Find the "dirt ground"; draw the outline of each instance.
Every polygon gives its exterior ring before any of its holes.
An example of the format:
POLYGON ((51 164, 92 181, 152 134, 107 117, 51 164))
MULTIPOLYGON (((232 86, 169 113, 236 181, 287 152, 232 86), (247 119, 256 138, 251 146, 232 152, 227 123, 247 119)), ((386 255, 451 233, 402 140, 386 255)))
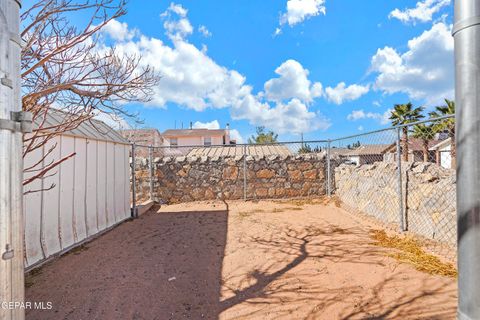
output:
POLYGON ((54 304, 51 310, 27 310, 27 319, 266 319, 454 319, 456 315, 456 279, 428 275, 386 256, 387 250, 373 245, 369 235, 373 225, 334 206, 317 203, 261 201, 257 203, 229 202, 193 203, 163 207, 122 225, 76 251, 54 261, 27 278, 26 301, 49 301, 54 304))

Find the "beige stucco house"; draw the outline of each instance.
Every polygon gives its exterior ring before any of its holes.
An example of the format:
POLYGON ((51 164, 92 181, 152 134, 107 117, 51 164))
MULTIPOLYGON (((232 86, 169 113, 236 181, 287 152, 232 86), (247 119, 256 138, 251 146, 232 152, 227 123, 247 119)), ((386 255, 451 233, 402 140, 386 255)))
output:
POLYGON ((231 141, 229 131, 228 129, 170 129, 165 131, 162 135, 168 145, 172 147, 179 146, 203 146, 226 145, 230 145, 231 141))

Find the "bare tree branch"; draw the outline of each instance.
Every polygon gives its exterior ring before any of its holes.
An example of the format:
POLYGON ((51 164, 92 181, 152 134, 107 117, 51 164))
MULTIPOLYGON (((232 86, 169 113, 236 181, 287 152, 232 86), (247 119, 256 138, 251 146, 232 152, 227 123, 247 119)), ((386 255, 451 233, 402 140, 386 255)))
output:
MULTIPOLYGON (((21 35, 25 45, 22 50, 21 72, 22 76, 22 110, 31 112, 35 126, 34 132, 24 137, 24 156, 46 145, 50 140, 76 128, 86 121, 90 121, 95 116, 102 113, 117 117, 135 118, 135 114, 130 114, 124 107, 127 102, 149 102, 159 78, 152 67, 141 65, 141 57, 116 52, 115 47, 106 47, 100 40, 102 36, 101 30, 111 21, 125 15, 126 0, 40 0, 21 15, 23 29, 21 35), (80 13, 90 16, 82 26, 75 26, 70 23, 69 15, 80 13), (52 112, 61 113, 62 123, 50 124, 47 120, 52 112)), ((74 155, 69 155, 52 163, 46 163, 45 159, 52 154, 55 144, 40 159, 26 170, 34 175, 24 181, 24 185, 44 177, 47 172, 74 155)))

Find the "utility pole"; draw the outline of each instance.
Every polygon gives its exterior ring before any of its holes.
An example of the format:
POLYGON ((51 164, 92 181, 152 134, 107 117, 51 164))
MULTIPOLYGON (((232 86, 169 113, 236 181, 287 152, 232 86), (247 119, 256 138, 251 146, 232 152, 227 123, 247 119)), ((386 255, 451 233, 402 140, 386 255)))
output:
POLYGON ((18 304, 24 302, 23 223, 23 190, 22 186, 23 176, 23 159, 22 155, 23 143, 23 133, 31 131, 31 117, 21 111, 20 84, 20 66, 21 40, 19 34, 19 11, 21 4, 21 0, 0 0, 0 300, 3 304, 0 308, 0 319, 6 319, 11 320, 24 319, 24 309, 18 304))
POLYGON ((478 0, 455 0, 455 23, 453 29, 453 33, 455 45, 455 69, 456 73, 455 98, 456 105, 457 187, 457 214, 458 236, 458 268, 459 272, 458 285, 458 319, 463 320, 480 319, 480 164, 480 43, 480 4, 478 0))

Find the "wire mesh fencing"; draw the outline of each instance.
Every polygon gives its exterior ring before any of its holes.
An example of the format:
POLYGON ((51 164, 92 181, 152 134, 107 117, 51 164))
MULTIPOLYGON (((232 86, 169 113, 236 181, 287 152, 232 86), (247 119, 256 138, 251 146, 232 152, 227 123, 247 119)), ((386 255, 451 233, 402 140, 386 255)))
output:
POLYGON ((132 196, 137 204, 146 200, 154 200, 161 203, 167 203, 219 199, 238 199, 251 200, 273 198, 316 196, 325 195, 327 186, 326 177, 326 161, 327 143, 320 141, 276 143, 258 145, 184 146, 149 147, 136 145, 132 147, 132 161, 135 165, 132 175, 132 196))
POLYGON ((332 140, 330 153, 339 158, 341 164, 335 168, 334 193, 350 211, 360 212, 373 217, 392 227, 421 237, 423 244, 432 251, 448 258, 455 258, 456 232, 456 205, 455 144, 454 118, 451 116, 419 122, 370 133, 332 140))
POLYGON ((227 200, 236 199, 253 200, 304 197, 335 196, 349 212, 358 212, 371 217, 397 230, 410 232, 418 236, 437 253, 441 250, 447 257, 454 257, 455 250, 448 251, 456 245, 456 195, 454 120, 453 116, 439 118, 337 139, 263 144, 172 146, 153 147, 134 145, 132 149, 132 202, 134 206, 146 200, 153 200, 160 203, 172 203, 219 199, 227 200))

